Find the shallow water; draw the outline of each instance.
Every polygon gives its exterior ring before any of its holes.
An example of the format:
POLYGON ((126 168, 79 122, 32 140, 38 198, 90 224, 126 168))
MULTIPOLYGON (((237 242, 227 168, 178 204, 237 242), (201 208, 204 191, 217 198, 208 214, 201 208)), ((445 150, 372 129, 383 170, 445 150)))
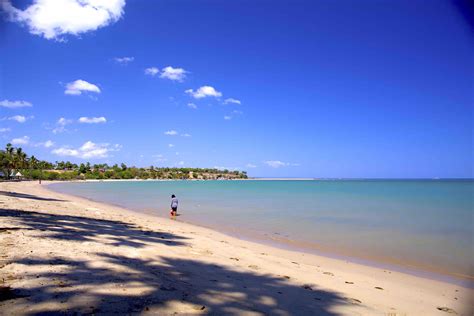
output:
POLYGON ((180 202, 179 210, 183 215, 178 219, 207 226, 241 237, 271 242, 308 251, 326 251, 361 258, 410 266, 471 279, 474 277, 474 224, 473 220, 474 190, 474 180, 348 180, 308 181, 286 180, 250 181, 137 181, 70 183, 53 184, 52 189, 62 192, 122 206, 136 211, 168 217, 170 194, 176 194, 180 202))

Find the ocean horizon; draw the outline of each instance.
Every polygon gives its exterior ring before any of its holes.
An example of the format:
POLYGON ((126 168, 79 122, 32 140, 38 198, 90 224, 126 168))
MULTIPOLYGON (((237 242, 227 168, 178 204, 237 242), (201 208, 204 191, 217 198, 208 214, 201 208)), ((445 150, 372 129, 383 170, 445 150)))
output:
POLYGON ((266 181, 253 180, 215 181, 106 181, 59 183, 49 185, 53 190, 119 206, 138 212, 164 217, 169 215, 170 194, 176 194, 179 199, 179 220, 207 227, 242 238, 305 252, 348 257, 360 262, 395 265, 402 269, 431 273, 471 283, 474 276, 472 259, 474 255, 473 232, 473 213, 474 179, 321 179, 304 181, 289 179, 271 180, 266 181))

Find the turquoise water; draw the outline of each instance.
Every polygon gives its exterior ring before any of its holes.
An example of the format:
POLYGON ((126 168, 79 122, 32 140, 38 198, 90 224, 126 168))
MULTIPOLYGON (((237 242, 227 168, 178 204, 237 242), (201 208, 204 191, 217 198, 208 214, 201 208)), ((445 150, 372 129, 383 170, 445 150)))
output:
POLYGON ((473 221, 474 189, 474 180, 367 180, 287 181, 272 180, 268 181, 138 181, 116 182, 64 183, 51 186, 55 190, 121 206, 140 212, 168 217, 170 194, 176 194, 180 202, 180 220, 207 226, 241 237, 271 242, 312 252, 320 251, 414 267, 473 279, 474 275, 474 225, 473 221))

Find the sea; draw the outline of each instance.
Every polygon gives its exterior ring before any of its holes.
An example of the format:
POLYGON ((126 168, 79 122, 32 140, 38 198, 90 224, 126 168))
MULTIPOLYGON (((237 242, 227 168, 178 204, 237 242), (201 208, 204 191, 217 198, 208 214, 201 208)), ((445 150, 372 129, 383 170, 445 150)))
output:
POLYGON ((236 237, 293 250, 345 259, 359 263, 375 265, 453 282, 471 287, 474 279, 474 179, 450 180, 332 180, 251 180, 213 181, 112 181, 57 183, 50 186, 53 190, 98 201, 121 206, 136 212, 165 217, 169 217, 171 193, 179 198, 178 220, 211 228, 236 237))

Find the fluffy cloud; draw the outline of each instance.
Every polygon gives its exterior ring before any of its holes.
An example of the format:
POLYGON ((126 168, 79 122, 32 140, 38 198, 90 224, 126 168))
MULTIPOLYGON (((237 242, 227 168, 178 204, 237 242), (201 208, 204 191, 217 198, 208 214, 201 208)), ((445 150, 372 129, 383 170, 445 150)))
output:
POLYGON ((79 123, 95 124, 100 123, 106 123, 107 121, 105 117, 80 117, 78 120, 79 123))
POLYGON ((172 148, 176 145, 172 144, 168 144, 169 149, 170 148, 172 148))
POLYGON ((193 103, 188 103, 187 106, 192 109, 197 109, 197 105, 193 103))
POLYGON ((16 116, 9 117, 6 119, 11 120, 18 122, 18 123, 22 123, 26 122, 29 118, 21 115, 14 115, 16 116))
POLYGON ((66 34, 77 35, 106 26, 120 19, 123 14, 123 9, 125 5, 125 0, 108 0, 104 1, 98 0, 36 0, 23 11, 14 7, 9 0, 4 0, 0 2, 4 11, 8 13, 11 20, 20 23, 25 24, 29 29, 30 33, 41 36, 47 39, 54 39, 62 41, 61 36, 66 34))
POLYGON ((54 146, 54 142, 50 141, 52 140, 48 140, 45 142, 41 144, 46 148, 49 148, 53 146, 54 146))
POLYGON ((109 157, 110 152, 121 150, 121 146, 117 144, 113 146, 107 143, 102 144, 98 144, 88 141, 80 147, 76 149, 73 148, 63 147, 52 150, 52 153, 61 156, 68 156, 86 159, 101 158, 105 158, 109 157))
POLYGON ((170 131, 167 131, 164 133, 165 135, 174 136, 178 134, 177 131, 173 130, 168 130, 170 131))
POLYGON ((284 162, 277 160, 271 160, 267 161, 264 161, 265 164, 273 168, 278 168, 288 166, 299 166, 299 164, 295 163, 290 163, 284 162))
POLYGON ((168 160, 165 158, 164 157, 162 154, 159 154, 151 156, 154 157, 156 162, 164 162, 168 160))
POLYGON ((0 107, 12 108, 31 107, 32 105, 31 103, 27 101, 17 100, 18 101, 2 100, 4 101, 0 101, 0 107))
POLYGON ((46 140, 48 141, 42 142, 35 144, 35 147, 41 147, 50 148, 54 146, 54 142, 50 140, 46 140))
POLYGON ((61 119, 58 119, 57 124, 63 126, 67 125, 68 124, 72 123, 72 120, 67 119, 63 117, 59 118, 61 119))
POLYGON ((101 91, 97 85, 96 87, 96 85, 80 79, 73 82, 71 82, 66 85, 66 89, 64 93, 68 95, 80 95, 84 92, 89 92, 100 93, 101 91))
POLYGON ((11 129, 9 128, 0 128, 0 133, 3 133, 11 131, 11 129))
POLYGON ((193 89, 189 89, 184 92, 186 93, 197 99, 203 98, 206 97, 221 97, 222 93, 216 90, 214 87, 210 86, 203 86, 194 91, 193 89))
POLYGON ((245 165, 247 166, 245 167, 250 168, 256 168, 257 166, 253 164, 249 163, 245 165))
POLYGON ((233 118, 230 116, 224 116, 224 120, 230 120, 233 118))
POLYGON ((159 73, 159 69, 155 67, 148 67, 150 68, 146 68, 144 72, 145 72, 146 75, 155 76, 159 73))
POLYGON ((193 135, 186 133, 180 135, 183 137, 190 137, 193 135))
POLYGON ((66 130, 65 126, 72 123, 72 120, 62 117, 57 121, 56 126, 52 131, 55 134, 61 133, 66 131, 66 130))
POLYGON ((117 57, 113 59, 115 60, 115 61, 120 64, 125 65, 126 65, 131 62, 134 61, 134 57, 117 57))
POLYGON ((229 104, 231 103, 240 105, 241 103, 241 101, 233 98, 228 98, 224 100, 224 104, 229 104))
POLYGON ((15 138, 11 140, 11 144, 16 145, 27 145, 29 142, 30 138, 28 136, 24 136, 20 138, 15 138))
POLYGON ((168 66, 163 69, 161 74, 160 75, 161 78, 171 79, 170 80, 182 82, 185 79, 187 71, 181 68, 174 68, 170 66, 168 66))

